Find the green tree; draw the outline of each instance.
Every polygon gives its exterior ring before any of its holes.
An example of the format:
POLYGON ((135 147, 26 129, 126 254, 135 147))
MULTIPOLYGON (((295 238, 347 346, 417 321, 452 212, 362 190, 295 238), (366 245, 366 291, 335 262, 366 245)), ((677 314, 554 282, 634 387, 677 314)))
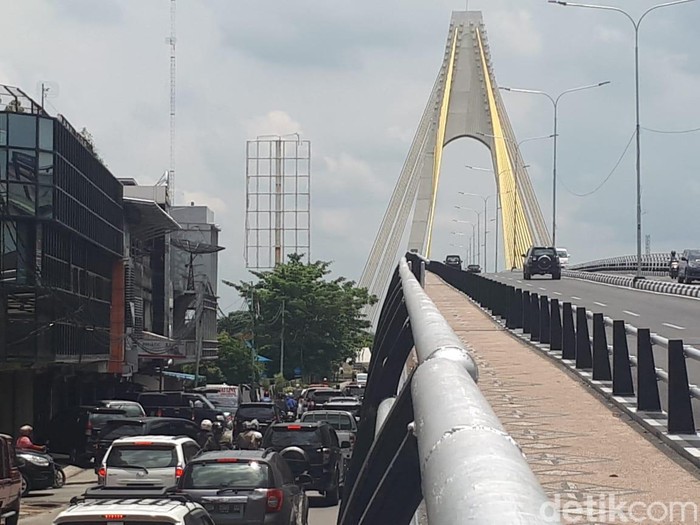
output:
POLYGON ((272 271, 250 272, 259 280, 255 282, 224 283, 234 287, 248 303, 251 313, 255 346, 258 353, 272 359, 270 370, 279 372, 281 340, 284 335, 284 377, 293 378, 295 368, 301 368, 305 377, 312 378, 330 377, 339 364, 348 358, 353 358, 359 349, 371 344, 370 324, 363 314, 363 307, 376 303, 376 297, 342 277, 331 280, 326 279, 330 271, 330 263, 321 261, 306 264, 301 261, 301 255, 292 254, 287 263, 278 265, 272 271))
POLYGON ((228 383, 233 384, 248 383, 259 378, 261 370, 260 364, 253 361, 253 351, 242 340, 234 338, 226 332, 220 332, 218 337, 219 345, 219 354, 217 363, 228 383))
MULTIPOLYGON (((199 375, 206 377, 206 383, 210 384, 221 383, 226 379, 222 371, 215 361, 202 361, 200 364, 199 375)), ((195 374, 195 364, 187 364, 182 366, 182 372, 190 374, 195 374)), ((202 384, 200 379, 200 386, 202 384)))

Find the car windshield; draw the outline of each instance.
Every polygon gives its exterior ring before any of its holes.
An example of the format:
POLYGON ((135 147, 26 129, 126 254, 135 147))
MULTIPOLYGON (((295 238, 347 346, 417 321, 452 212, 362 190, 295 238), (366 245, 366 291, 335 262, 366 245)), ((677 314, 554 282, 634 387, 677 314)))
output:
POLYGON ((687 259, 692 261, 696 261, 700 260, 700 251, 696 250, 692 250, 694 251, 688 251, 687 255, 687 259))
POLYGON ((311 397, 316 404, 320 404, 324 403, 328 401, 333 397, 339 396, 342 392, 335 390, 331 391, 317 391, 312 394, 311 397))
POLYGON ((112 441, 118 438, 142 435, 144 432, 144 424, 140 423, 124 422, 114 421, 106 424, 106 425, 99 434, 99 440, 112 441))
POLYGON ((220 408, 237 408, 238 404, 237 397, 233 395, 216 393, 207 393, 207 397, 215 407, 220 408))
POLYGON ((460 258, 457 256, 449 256, 446 258, 446 262, 449 263, 458 263, 460 262, 460 258))
POLYGON ((108 406, 108 408, 112 408, 122 410, 125 412, 125 417, 138 417, 146 415, 142 408, 139 404, 134 404, 130 403, 126 404, 113 403, 109 403, 105 406, 108 406))
POLYGON ((147 469, 177 467, 178 459, 177 451, 174 446, 144 445, 135 444, 133 445, 124 445, 116 447, 113 446, 107 457, 106 462, 107 467, 142 467, 147 469))
POLYGON ((245 462, 235 461, 227 462, 223 458, 220 462, 199 462, 191 464, 185 473, 183 481, 183 488, 198 489, 249 488, 266 488, 270 486, 270 480, 269 465, 255 461, 245 462))
POLYGON ((301 421, 306 422, 324 422, 330 424, 336 431, 352 431, 356 429, 356 426, 353 418, 345 414, 321 412, 308 412, 303 415, 301 421))
POLYGON ((90 413, 89 419, 91 424, 93 428, 100 428, 104 427, 106 423, 112 420, 121 419, 127 417, 127 413, 90 413))
POLYGON ((353 396, 360 397, 364 396, 364 391, 366 390, 362 387, 358 386, 349 386, 351 387, 346 387, 345 392, 350 395, 353 396))
POLYGON ((305 446, 322 447, 321 429, 316 427, 305 427, 297 425, 290 425, 292 428, 283 427, 273 428, 273 431, 266 434, 264 446, 266 447, 271 446, 275 448, 284 448, 292 446, 305 446))
POLYGON ((243 420, 250 420, 255 419, 268 421, 274 419, 274 408, 271 406, 241 406, 236 413, 236 419, 243 420))
POLYGON ((566 258, 568 257, 568 252, 565 250, 557 250, 557 254, 559 257, 566 258))
POLYGON ((532 256, 536 256, 535 257, 543 255, 550 255, 550 257, 553 253, 553 249, 543 248, 534 248, 532 251, 532 256))
POLYGON ((360 404, 345 403, 341 403, 333 404, 329 403, 324 405, 324 408, 328 410, 333 410, 346 411, 350 413, 354 416, 358 416, 360 412, 361 408, 360 404))

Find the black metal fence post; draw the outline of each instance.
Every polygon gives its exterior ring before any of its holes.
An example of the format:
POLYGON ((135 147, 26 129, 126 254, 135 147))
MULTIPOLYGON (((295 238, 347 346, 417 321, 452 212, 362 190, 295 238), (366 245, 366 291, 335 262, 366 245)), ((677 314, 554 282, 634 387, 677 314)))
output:
POLYGON ((644 328, 637 331, 637 341, 638 345, 637 352, 637 408, 639 411, 660 412, 661 408, 658 385, 655 367, 655 363, 649 329, 644 328))
POLYGON ((530 292, 526 291, 522 291, 522 329, 524 334, 529 334, 531 331, 531 305, 530 292))
POLYGON ((668 340, 668 374, 669 378, 668 389, 668 432, 674 434, 695 434, 696 430, 693 413, 685 357, 682 340, 668 340))
POLYGON ((562 355, 562 359, 574 360, 576 356, 576 335, 574 325, 572 304, 569 302, 563 302, 563 318, 562 355))
POLYGON ((627 342, 627 338, 624 321, 616 319, 613 323, 613 395, 624 396, 633 396, 635 392, 632 376, 627 342))
POLYGON ((516 287, 515 291, 513 309, 513 324, 512 328, 515 329, 523 328, 523 311, 522 307, 524 302, 522 289, 516 287))
POLYGON ((541 343, 548 344, 550 343, 550 315, 549 298, 545 295, 540 296, 540 306, 539 310, 540 316, 540 325, 539 334, 541 343))
POLYGON ((560 305, 558 299, 550 299, 550 349, 556 351, 561 351, 562 347, 562 329, 560 305))
POLYGON ((593 317, 593 371, 592 376, 594 380, 610 381, 612 377, 610 365, 605 324, 603 314, 595 313, 593 317))
POLYGON ((512 329, 516 328, 516 315, 517 309, 516 304, 517 295, 514 287, 510 286, 508 288, 508 308, 506 322, 506 326, 508 329, 512 329))
POLYGON ((539 341, 540 337, 540 328, 539 297, 537 293, 530 293, 530 327, 531 341, 539 341))
POLYGON ((577 307, 576 312, 576 369, 592 369, 592 360, 590 339, 586 311, 585 307, 577 307))

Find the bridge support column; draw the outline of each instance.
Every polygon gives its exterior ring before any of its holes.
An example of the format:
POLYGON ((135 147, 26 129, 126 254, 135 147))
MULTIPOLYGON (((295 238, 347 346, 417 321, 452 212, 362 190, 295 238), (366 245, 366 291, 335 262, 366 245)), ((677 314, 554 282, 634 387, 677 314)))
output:
POLYGON ((668 389, 668 432, 674 434, 692 434, 696 432, 689 387, 686 363, 682 340, 669 340, 668 345, 669 384, 668 389))
POLYGON ((562 359, 573 360, 576 356, 576 334, 574 326, 572 303, 568 302, 563 302, 563 327, 562 350, 562 359))
POLYGON ((603 314, 597 313, 593 315, 593 372, 592 376, 594 380, 610 381, 612 378, 605 326, 603 314))
POLYGON ((650 329, 638 329, 637 336, 638 347, 637 352, 637 383, 638 387, 637 404, 638 411, 657 412, 661 412, 661 406, 652 345, 650 335, 650 329))
POLYGON ((576 312, 576 369, 592 369, 592 363, 591 346, 586 311, 585 307, 577 307, 576 312))
POLYGON ((539 334, 541 343, 550 344, 550 315, 549 298, 546 296, 540 296, 540 306, 539 310, 540 314, 540 325, 539 334))
POLYGON ((550 349, 556 351, 562 351, 562 334, 561 313, 558 299, 550 299, 550 349))
POLYGON ((540 322, 539 301, 539 297, 537 293, 531 293, 530 298, 530 327, 531 341, 540 341, 540 322))
POLYGON ((620 320, 613 321, 613 395, 624 396, 632 396, 635 394, 631 371, 631 367, 627 342, 627 336, 624 321, 620 320))

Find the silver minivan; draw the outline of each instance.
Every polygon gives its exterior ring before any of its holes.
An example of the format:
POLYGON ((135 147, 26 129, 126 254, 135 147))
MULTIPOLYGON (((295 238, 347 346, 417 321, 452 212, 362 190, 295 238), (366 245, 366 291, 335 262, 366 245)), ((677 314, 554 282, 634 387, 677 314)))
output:
POLYGON ((104 457, 101 467, 98 471, 98 483, 106 487, 170 487, 175 486, 182 475, 186 465, 201 449, 193 439, 185 437, 163 436, 148 436, 124 437, 114 441, 104 457))

